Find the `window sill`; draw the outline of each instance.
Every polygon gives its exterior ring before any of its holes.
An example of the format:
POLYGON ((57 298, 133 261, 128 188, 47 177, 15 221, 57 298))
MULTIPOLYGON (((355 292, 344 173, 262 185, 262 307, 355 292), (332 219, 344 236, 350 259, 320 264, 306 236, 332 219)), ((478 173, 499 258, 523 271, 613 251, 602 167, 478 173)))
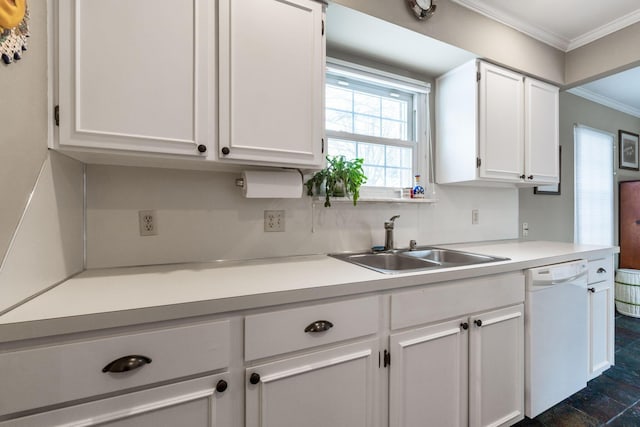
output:
MULTIPOLYGON (((420 199, 416 198, 415 199, 411 198, 383 197, 360 197, 356 203, 406 203, 423 204, 436 203, 438 199, 430 198, 424 198, 420 199)), ((353 203, 353 200, 351 198, 343 197, 331 197, 330 199, 331 203, 353 203)), ((322 197, 313 197, 312 200, 314 204, 324 204, 326 198, 322 197)))

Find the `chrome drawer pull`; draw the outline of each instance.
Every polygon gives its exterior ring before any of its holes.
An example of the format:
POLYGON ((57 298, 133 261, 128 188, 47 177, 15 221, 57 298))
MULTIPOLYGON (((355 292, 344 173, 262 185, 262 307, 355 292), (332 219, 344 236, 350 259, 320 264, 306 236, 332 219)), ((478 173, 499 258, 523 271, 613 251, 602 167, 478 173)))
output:
POLYGON ((305 333, 314 333, 326 331, 330 329, 334 326, 330 321, 324 320, 319 320, 312 323, 305 328, 305 333))
POLYGON ((119 373, 134 370, 152 362, 152 359, 148 357, 139 355, 128 355, 115 360, 106 365, 102 370, 102 372, 119 373))

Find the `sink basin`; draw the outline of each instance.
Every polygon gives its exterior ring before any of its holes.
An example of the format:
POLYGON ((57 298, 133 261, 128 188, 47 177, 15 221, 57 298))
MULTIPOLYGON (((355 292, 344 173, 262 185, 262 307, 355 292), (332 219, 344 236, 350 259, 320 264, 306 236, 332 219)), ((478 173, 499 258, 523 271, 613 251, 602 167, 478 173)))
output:
POLYGON ((404 256, 398 252, 380 252, 376 253, 342 254, 332 254, 330 256, 355 264, 381 272, 386 273, 416 271, 429 268, 440 267, 439 263, 426 259, 404 256))
POLYGON ((386 274, 427 270, 485 263, 510 259, 447 249, 431 247, 420 247, 413 250, 398 250, 379 252, 335 254, 329 254, 329 256, 386 274))
POLYGON ((490 256, 472 253, 436 248, 428 248, 430 249, 407 251, 402 253, 404 255, 419 259, 427 260, 443 264, 467 265, 472 264, 489 262, 501 260, 506 260, 503 258, 498 258, 490 256))

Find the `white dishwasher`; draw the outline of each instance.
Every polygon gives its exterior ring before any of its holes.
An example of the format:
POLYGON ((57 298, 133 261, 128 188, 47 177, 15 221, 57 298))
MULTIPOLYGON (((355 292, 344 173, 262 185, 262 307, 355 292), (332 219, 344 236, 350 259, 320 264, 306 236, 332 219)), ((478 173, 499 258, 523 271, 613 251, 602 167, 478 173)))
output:
POLYGON ((588 368, 587 263, 584 259, 570 262, 535 268, 526 271, 525 326, 525 414, 532 418, 568 397, 586 386, 588 368))

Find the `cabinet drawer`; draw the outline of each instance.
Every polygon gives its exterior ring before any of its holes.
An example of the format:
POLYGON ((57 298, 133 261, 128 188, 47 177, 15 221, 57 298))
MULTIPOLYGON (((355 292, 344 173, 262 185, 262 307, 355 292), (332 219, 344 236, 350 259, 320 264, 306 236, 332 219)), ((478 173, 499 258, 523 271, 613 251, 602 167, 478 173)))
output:
POLYGON ((0 415, 21 411, 144 385, 224 368, 229 365, 229 321, 222 321, 97 339, 11 352, 0 354, 3 384, 11 384, 11 387, 0 387, 0 415), (102 371, 110 362, 128 355, 141 355, 152 359, 150 363, 127 372, 111 373, 102 371))
POLYGON ((510 305, 518 304, 524 302, 524 275, 520 273, 514 273, 429 285, 419 290, 395 293, 391 298, 391 329, 398 329, 443 320, 450 318, 510 305))
POLYGON ((374 296, 353 300, 324 304, 247 316, 245 320, 245 357, 247 361, 337 342, 376 333, 378 329, 380 308, 379 303, 379 297, 374 296), (321 329, 325 324, 328 329, 324 331, 312 331, 314 323, 318 323, 317 329, 321 329))
POLYGON ((588 260, 588 283, 595 283, 607 280, 613 280, 613 275, 614 271, 613 266, 613 260, 612 256, 607 258, 592 260, 588 260))

